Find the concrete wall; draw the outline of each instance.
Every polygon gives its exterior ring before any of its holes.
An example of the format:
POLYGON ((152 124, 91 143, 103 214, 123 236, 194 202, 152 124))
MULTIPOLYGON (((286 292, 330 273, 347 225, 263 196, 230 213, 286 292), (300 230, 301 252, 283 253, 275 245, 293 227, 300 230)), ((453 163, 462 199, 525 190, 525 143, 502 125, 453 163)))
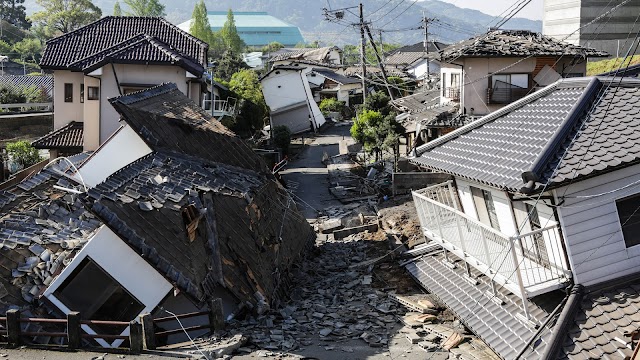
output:
POLYGON ((616 6, 621 1, 614 1, 610 2, 597 0, 544 0, 543 33, 560 40, 564 40, 573 44, 591 47, 609 52, 612 56, 624 56, 631 45, 631 40, 625 46, 625 41, 635 33, 633 29, 636 16, 640 11, 640 0, 632 0, 616 11, 591 25, 586 25, 597 17, 616 6))
POLYGON ((136 160, 148 154, 152 151, 140 137, 127 124, 122 124, 122 126, 106 141, 85 161, 79 169, 79 174, 74 175, 79 181, 83 181, 86 186, 90 187, 94 187, 103 181, 112 174, 136 160))
POLYGON ((94 86, 100 88, 100 84, 101 82, 99 78, 88 76, 84 76, 85 90, 84 115, 84 150, 96 150, 100 144, 100 105, 101 93, 98 100, 90 100, 87 98, 89 86, 94 86))
MULTIPOLYGON (((55 297, 54 292, 87 256, 96 263, 132 295, 146 307, 139 314, 151 312, 165 297, 174 287, 150 265, 106 226, 102 226, 83 248, 76 255, 68 266, 53 281, 43 295, 66 315, 71 311, 59 300, 55 297)), ((116 340, 110 344, 99 338, 98 343, 105 347, 118 347, 123 340, 116 340)), ((88 325, 82 325, 83 330, 91 334, 96 334, 88 325)), ((123 331, 122 335, 128 335, 129 327, 123 331)))
POLYGON ((80 86, 84 81, 84 77, 83 73, 64 70, 54 70, 54 129, 58 129, 66 125, 71 121, 84 121, 84 107, 80 100, 80 86), (70 83, 73 84, 73 102, 64 102, 64 88, 66 83, 70 83))
POLYGON ((558 210, 575 280, 577 284, 592 285, 602 283, 627 275, 638 272, 640 268, 640 245, 627 248, 623 236, 616 205, 616 200, 638 193, 638 186, 628 186, 640 182, 640 165, 635 165, 611 173, 574 183, 568 187, 560 188, 554 192, 565 200, 558 210), (577 196, 588 196, 590 195, 600 195, 589 198, 577 198, 577 196))
MULTIPOLYGON (((152 86, 167 82, 175 83, 180 91, 186 95, 188 92, 187 75, 185 70, 178 66, 142 65, 116 64, 114 66, 119 84, 138 84, 152 86)), ((102 68, 101 85, 100 110, 100 143, 104 142, 107 138, 117 130, 119 126, 119 116, 115 109, 109 104, 108 99, 120 95, 113 71, 110 64, 102 68)))

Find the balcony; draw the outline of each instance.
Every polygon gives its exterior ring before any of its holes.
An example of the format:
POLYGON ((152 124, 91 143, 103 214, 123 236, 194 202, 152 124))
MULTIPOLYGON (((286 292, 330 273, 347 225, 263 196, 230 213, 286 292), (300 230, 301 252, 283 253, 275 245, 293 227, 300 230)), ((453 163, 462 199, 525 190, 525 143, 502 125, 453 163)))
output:
POLYGON ((237 99, 232 97, 230 97, 225 100, 214 100, 212 106, 212 101, 208 99, 203 100, 203 108, 208 111, 211 112, 214 117, 219 119, 224 116, 232 116, 235 114, 237 99))
POLYGON ((444 97, 447 98, 452 101, 460 101, 460 88, 458 87, 449 87, 445 89, 444 90, 444 97))
POLYGON ((561 238, 556 226, 551 226, 517 236, 508 236, 478 221, 461 211, 460 201, 451 180, 444 183, 429 187, 412 193, 424 235, 438 243, 445 249, 465 261, 467 266, 472 266, 501 286, 523 299, 534 297, 564 287, 570 277, 561 245, 561 238))

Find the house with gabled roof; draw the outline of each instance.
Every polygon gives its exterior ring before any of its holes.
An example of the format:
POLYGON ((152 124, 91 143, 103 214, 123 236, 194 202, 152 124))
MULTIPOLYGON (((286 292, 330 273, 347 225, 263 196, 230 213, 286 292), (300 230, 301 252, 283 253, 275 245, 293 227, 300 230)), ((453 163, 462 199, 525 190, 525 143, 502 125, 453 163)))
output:
MULTIPOLYGON (((283 300, 288 270, 315 238, 315 234, 293 200, 251 148, 190 99, 174 84, 163 85, 110 99, 122 119, 120 128, 92 154, 85 153, 61 159, 13 188, 0 192, 0 233, 8 254, 0 264, 0 283, 7 288, 7 294, 0 296, 6 306, 18 305, 23 311, 50 317, 61 317, 72 311, 79 311, 84 319, 134 321, 144 312, 158 318, 173 313, 184 313, 211 309, 210 302, 222 298, 224 318, 241 307, 260 314, 283 300)), ((122 340, 96 338, 92 344, 107 347, 119 346, 122 340)), ((113 335, 128 335, 128 326, 112 329, 113 335)), ((84 332, 95 335, 97 329, 92 325, 81 325, 84 332)), ((190 336, 202 335, 202 330, 190 330, 190 336)), ((170 336, 167 342, 180 341, 176 336, 170 336)))
POLYGON ((460 113, 472 116, 482 116, 490 113, 552 83, 560 78, 585 76, 587 58, 609 56, 606 52, 563 42, 541 34, 525 30, 513 30, 493 29, 484 34, 451 45, 430 56, 440 62, 440 86, 443 103, 454 101, 460 103, 460 113))
POLYGON ((206 89, 202 78, 207 62, 207 44, 183 31, 163 18, 141 17, 119 17, 107 16, 95 22, 68 33, 47 41, 40 64, 41 69, 52 72, 54 76, 54 132, 35 144, 51 149, 52 157, 69 154, 69 148, 82 148, 86 150, 95 150, 119 128, 119 116, 107 99, 154 86, 167 82, 174 82, 182 92, 197 103, 201 103, 206 89), (81 126, 82 136, 70 136, 64 131, 72 121, 83 125, 72 127, 76 132, 81 126), (73 143, 56 138, 75 139, 73 143), (57 143, 63 143, 65 147, 56 147, 57 143))
POLYGON ((427 43, 426 49, 423 42, 418 43, 401 47, 389 53, 384 59, 384 64, 393 68, 405 71, 411 78, 420 82, 424 81, 429 77, 437 78, 440 73, 440 65, 438 61, 428 56, 430 54, 442 50, 449 45, 440 42, 432 41, 427 43))
POLYGON ((638 285, 640 281, 640 242, 637 215, 640 203, 637 185, 640 181, 640 81, 628 78, 597 77, 560 80, 505 107, 418 148, 411 162, 427 170, 451 175, 453 180, 412 192, 423 232, 429 243, 423 246, 429 254, 409 263, 406 268, 422 285, 446 304, 465 324, 504 359, 565 359, 617 358, 631 355, 630 339, 624 332, 637 328, 638 285))
POLYGON ((326 98, 334 98, 345 103, 346 106, 350 106, 350 97, 362 94, 362 87, 361 80, 357 78, 344 76, 335 71, 321 68, 313 68, 312 71, 307 74, 307 79, 310 84, 312 92, 314 92, 314 99, 318 102, 326 98))

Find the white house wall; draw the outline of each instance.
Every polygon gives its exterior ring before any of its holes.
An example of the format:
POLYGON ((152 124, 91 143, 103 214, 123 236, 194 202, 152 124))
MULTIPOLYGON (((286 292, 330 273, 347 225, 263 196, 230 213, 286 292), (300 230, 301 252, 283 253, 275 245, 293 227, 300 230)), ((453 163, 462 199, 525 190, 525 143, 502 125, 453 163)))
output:
POLYGON ((122 126, 95 152, 85 161, 79 169, 81 177, 77 177, 79 181, 84 181, 85 185, 89 187, 94 187, 105 180, 108 177, 125 166, 152 152, 152 151, 131 127, 122 122, 122 126))
MULTIPOLYGON (((180 91, 188 96, 188 83, 187 72, 182 68, 178 66, 146 65, 116 64, 114 66, 119 84, 127 83, 131 84, 158 85, 167 82, 175 83, 180 91)), ((119 91, 111 65, 107 65, 103 67, 102 76, 100 106, 101 121, 100 126, 100 143, 104 142, 107 138, 117 130, 119 126, 119 115, 107 100, 120 95, 119 91)))
POLYGON ((100 119, 100 97, 96 100, 89 100, 87 97, 89 86, 100 88, 100 80, 101 79, 89 76, 84 76, 85 92, 84 111, 84 123, 83 134, 84 150, 86 151, 91 150, 92 151, 97 149, 100 145, 100 128, 98 119, 100 119))
POLYGON ((84 121, 83 105, 80 101, 80 86, 84 81, 84 75, 80 72, 73 72, 66 70, 54 70, 54 129, 58 129, 66 125, 71 121, 84 121), (73 84, 73 102, 65 102, 64 94, 65 95, 64 89, 67 82, 73 84))
POLYGON ((640 165, 636 165, 613 172, 572 184, 567 187, 560 188, 555 191, 557 198, 566 200, 558 209, 569 256, 576 283, 586 285, 593 285, 640 271, 640 245, 626 248, 623 236, 615 202, 618 199, 638 193, 640 189, 637 185, 616 191, 621 188, 640 181, 640 165), (614 191, 608 194, 589 198, 576 198, 576 196, 584 196, 601 194, 614 191))
MULTIPOLYGON (((173 288, 169 282, 113 232, 108 227, 103 225, 73 259, 71 263, 56 277, 44 293, 44 296, 66 314, 71 311, 55 297, 54 292, 87 256, 89 257, 139 301, 143 304, 144 308, 140 314, 149 313, 160 303, 173 288)), ((123 340, 117 340, 109 345, 103 340, 99 340, 102 346, 119 346, 123 340)), ((94 333, 90 327, 83 325, 83 329, 90 333, 94 333)), ((129 331, 128 327, 122 334, 127 335, 129 331)))

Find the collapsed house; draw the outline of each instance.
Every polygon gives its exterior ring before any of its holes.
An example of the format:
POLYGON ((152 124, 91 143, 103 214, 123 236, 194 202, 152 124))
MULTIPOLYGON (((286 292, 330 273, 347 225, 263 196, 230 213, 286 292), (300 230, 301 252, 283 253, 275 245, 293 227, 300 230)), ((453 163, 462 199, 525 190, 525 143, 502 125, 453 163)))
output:
MULTIPOLYGON (((282 297, 289 269, 313 241, 314 233, 290 196, 277 182, 260 158, 243 142, 178 90, 174 84, 165 84, 150 89, 111 99, 111 103, 121 116, 123 125, 94 153, 62 161, 0 194, 0 232, 3 236, 4 263, 0 272, 0 282, 5 288, 3 300, 6 309, 16 307, 56 317, 78 310, 84 319, 130 321, 145 313, 163 317, 166 311, 182 313, 206 309, 211 300, 221 298, 225 316, 244 308, 259 313, 277 305, 282 297)), ((123 340, 95 339, 104 347, 118 346, 123 340)), ((84 332, 104 334, 106 330, 83 324, 84 332)), ((128 335, 128 328, 113 330, 120 335, 128 335)))

